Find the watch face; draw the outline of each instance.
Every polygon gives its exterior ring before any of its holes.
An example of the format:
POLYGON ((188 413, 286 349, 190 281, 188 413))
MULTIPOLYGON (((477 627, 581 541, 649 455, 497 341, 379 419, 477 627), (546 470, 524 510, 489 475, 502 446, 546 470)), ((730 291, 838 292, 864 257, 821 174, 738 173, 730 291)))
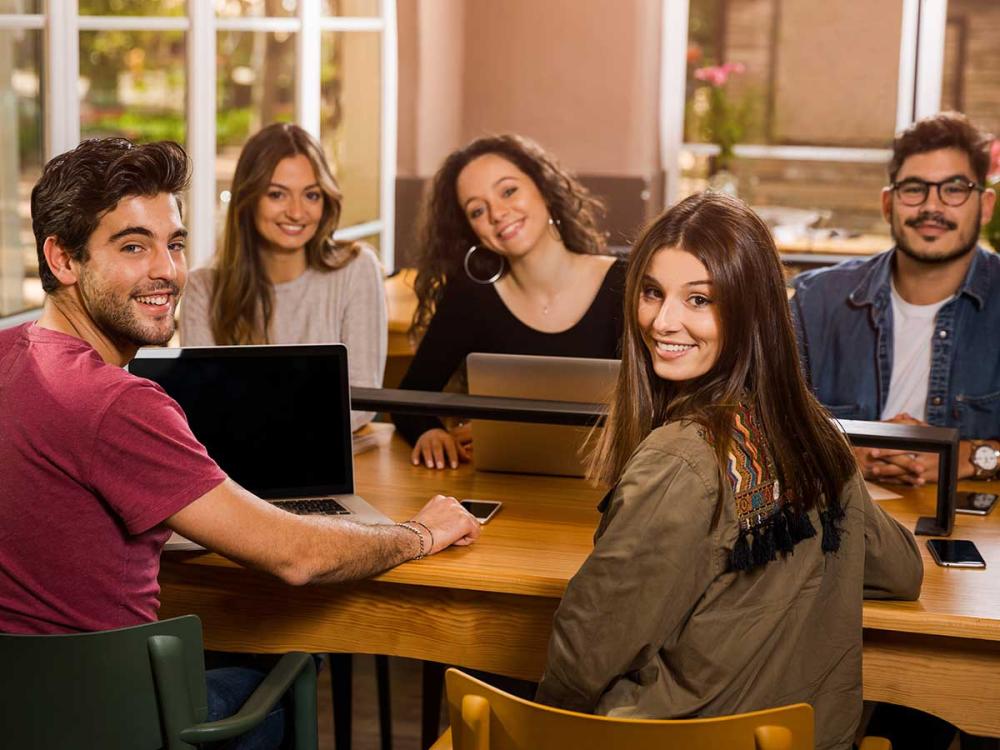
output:
POLYGON ((988 445, 983 445, 976 448, 972 458, 972 461, 975 466, 985 471, 992 471, 997 468, 998 461, 995 449, 988 445))

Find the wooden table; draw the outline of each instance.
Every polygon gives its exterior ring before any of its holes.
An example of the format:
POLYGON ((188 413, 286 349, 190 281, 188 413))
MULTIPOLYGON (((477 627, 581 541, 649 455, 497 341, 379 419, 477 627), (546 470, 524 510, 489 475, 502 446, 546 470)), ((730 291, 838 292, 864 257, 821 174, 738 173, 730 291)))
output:
MULTIPOLYGON (((441 472, 409 466, 407 446, 396 436, 390 444, 356 457, 358 492, 394 519, 409 518, 435 490, 462 497, 501 499, 506 504, 476 545, 403 566, 373 580, 346 585, 290 587, 268 576, 242 568, 214 554, 174 553, 165 554, 160 579, 163 618, 194 611, 203 619, 206 647, 230 651, 282 652, 287 650, 366 652, 426 659, 535 680, 542 671, 552 617, 563 590, 590 550, 601 492, 576 479, 477 473, 468 466, 441 472)), ((864 608, 864 690, 866 699, 891 701, 930 711, 975 734, 1000 735, 1000 511, 988 517, 958 516, 953 537, 975 539, 989 567, 984 571, 939 568, 919 540, 926 568, 920 602, 866 602, 864 608)), ((933 515, 933 489, 901 490, 906 497, 881 503, 911 529, 919 515, 933 515)))

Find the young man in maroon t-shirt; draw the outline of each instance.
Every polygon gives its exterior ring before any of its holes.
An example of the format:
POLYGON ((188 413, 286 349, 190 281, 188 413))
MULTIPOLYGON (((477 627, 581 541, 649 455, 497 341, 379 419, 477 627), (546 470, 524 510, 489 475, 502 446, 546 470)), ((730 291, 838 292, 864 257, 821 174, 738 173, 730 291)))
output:
POLYGON ((42 285, 47 294, 41 319, 0 333, 0 632, 53 633, 109 629, 155 620, 158 607, 159 554, 171 529, 243 564, 270 572, 291 584, 340 581, 368 577, 426 552, 431 555, 452 544, 469 544, 479 535, 479 525, 453 498, 437 495, 407 524, 367 526, 339 519, 289 514, 253 496, 226 477, 191 432, 178 405, 156 385, 122 370, 141 345, 165 345, 174 332, 174 313, 186 279, 185 238, 179 195, 188 181, 187 156, 178 144, 160 143, 139 146, 114 138, 88 141, 49 162, 30 198, 42 285))

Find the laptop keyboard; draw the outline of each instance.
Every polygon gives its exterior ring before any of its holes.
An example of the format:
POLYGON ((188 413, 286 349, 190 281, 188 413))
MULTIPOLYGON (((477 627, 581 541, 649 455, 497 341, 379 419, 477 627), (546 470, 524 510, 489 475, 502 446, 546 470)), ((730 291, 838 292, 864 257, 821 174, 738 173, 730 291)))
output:
POLYGON ((282 501, 273 503, 278 507, 295 514, 302 515, 347 515, 351 512, 333 498, 315 498, 309 499, 282 501))

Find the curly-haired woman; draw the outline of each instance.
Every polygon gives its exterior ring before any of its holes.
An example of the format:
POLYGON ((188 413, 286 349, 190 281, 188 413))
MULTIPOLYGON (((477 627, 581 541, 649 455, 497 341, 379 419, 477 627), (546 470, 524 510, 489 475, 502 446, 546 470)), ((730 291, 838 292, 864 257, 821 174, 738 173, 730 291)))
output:
MULTIPOLYGON (((514 134, 479 138, 447 158, 435 177, 425 212, 417 262, 415 330, 424 337, 400 388, 439 391, 471 352, 483 352, 605 358, 619 356, 624 263, 605 253, 605 240, 595 224, 602 205, 536 143, 514 134)), ((466 431, 450 432, 434 417, 395 415, 394 420, 402 435, 413 444, 412 463, 434 468, 453 467, 470 456, 466 431)))

